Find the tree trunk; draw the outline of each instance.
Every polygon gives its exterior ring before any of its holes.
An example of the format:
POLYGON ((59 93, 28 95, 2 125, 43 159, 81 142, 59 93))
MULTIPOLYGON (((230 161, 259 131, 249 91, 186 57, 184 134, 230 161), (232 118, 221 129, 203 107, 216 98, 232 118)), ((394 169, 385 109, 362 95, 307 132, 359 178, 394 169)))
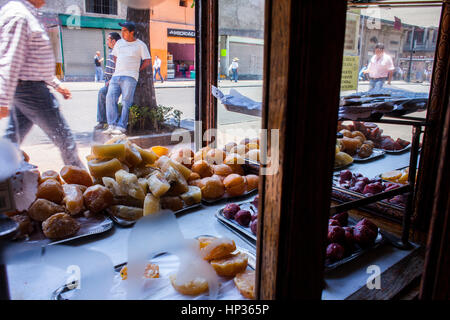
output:
MULTIPOLYGON (((140 72, 139 77, 134 96, 134 104, 143 107, 148 106, 152 109, 156 108, 157 105, 153 80, 153 61, 150 66, 144 70, 140 72)), ((150 15, 148 9, 140 10, 142 9, 135 9, 128 7, 127 10, 127 20, 135 23, 137 29, 135 33, 137 38, 144 42, 147 45, 150 53, 150 15)))

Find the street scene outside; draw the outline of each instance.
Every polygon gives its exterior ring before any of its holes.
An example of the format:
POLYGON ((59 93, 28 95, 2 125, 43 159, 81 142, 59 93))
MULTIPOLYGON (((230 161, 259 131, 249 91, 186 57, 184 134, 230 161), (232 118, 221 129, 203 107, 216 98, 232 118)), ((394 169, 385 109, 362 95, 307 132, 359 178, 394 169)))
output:
MULTIPOLYGON (((81 159, 86 163, 86 157, 90 152, 90 147, 93 142, 93 128, 96 122, 97 94, 103 83, 87 82, 66 82, 65 85, 72 91, 72 99, 64 100, 58 97, 60 108, 76 140, 81 159)), ((155 82, 155 90, 158 103, 168 106, 173 106, 183 112, 182 119, 189 120, 195 120, 195 81, 166 81, 162 84, 155 82)), ((29 155, 33 164, 38 165, 41 170, 47 170, 64 166, 58 149, 38 126, 34 126, 22 145, 22 149, 29 155)), ((218 101, 218 115, 219 143, 235 139, 239 142, 241 137, 232 135, 233 131, 244 128, 257 130, 261 128, 261 118, 228 111, 218 101)), ((262 80, 245 80, 235 83, 228 80, 223 80, 219 83, 219 87, 226 95, 232 87, 255 101, 262 101, 262 80)), ((417 92, 429 92, 430 82, 416 83, 407 83, 403 81, 393 81, 389 87, 417 92)), ((399 126, 384 124, 380 124, 387 134, 409 140, 411 139, 411 128, 407 126, 399 126)), ((358 91, 367 91, 369 85, 367 81, 361 81, 358 87, 358 91)), ((0 131, 5 132, 8 118, 0 119, 0 131)), ((411 116, 425 117, 426 112, 417 112, 411 116)), ((342 92, 343 96, 353 92, 342 92)))

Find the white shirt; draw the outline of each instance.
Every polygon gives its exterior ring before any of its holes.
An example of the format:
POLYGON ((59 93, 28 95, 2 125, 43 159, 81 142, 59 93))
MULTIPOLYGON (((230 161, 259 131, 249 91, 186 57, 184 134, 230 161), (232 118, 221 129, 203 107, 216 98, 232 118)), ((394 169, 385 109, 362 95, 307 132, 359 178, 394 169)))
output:
POLYGON ((137 81, 139 77, 139 71, 141 63, 141 60, 145 60, 151 58, 149 51, 145 43, 137 38, 134 42, 129 42, 123 39, 119 39, 116 43, 112 51, 112 54, 117 57, 115 71, 113 76, 129 76, 135 78, 137 81))
POLYGON ((156 58, 154 63, 153 68, 157 69, 161 67, 161 60, 158 58, 156 58))
POLYGON ((234 69, 238 69, 239 66, 237 62, 235 61, 233 61, 230 66, 229 69, 229 70, 234 69))
POLYGON ((388 55, 384 53, 383 54, 379 59, 377 55, 375 55, 372 57, 368 66, 369 74, 370 78, 383 78, 388 77, 389 70, 390 71, 396 70, 395 69, 392 59, 389 55, 388 55))
POLYGON ((17 1, 10 1, 0 8, 0 106, 5 106, 9 104, 13 98, 18 80, 39 81, 44 81, 55 88, 60 85, 60 81, 55 77, 55 59, 50 39, 44 27, 39 20, 38 10, 29 2, 25 0, 19 0, 17 1))

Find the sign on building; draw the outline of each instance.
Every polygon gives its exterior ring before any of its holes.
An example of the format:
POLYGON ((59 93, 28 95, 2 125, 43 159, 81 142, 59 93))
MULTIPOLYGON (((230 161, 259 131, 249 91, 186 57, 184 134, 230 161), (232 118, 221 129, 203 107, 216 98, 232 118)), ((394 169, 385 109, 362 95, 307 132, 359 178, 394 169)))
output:
POLYGON ((175 37, 182 37, 195 38, 195 30, 176 29, 175 29, 167 28, 168 36, 175 37))
POLYGON ((341 84, 341 91, 357 90, 358 79, 359 69, 358 71, 359 65, 359 56, 344 56, 343 61, 342 69, 341 84))

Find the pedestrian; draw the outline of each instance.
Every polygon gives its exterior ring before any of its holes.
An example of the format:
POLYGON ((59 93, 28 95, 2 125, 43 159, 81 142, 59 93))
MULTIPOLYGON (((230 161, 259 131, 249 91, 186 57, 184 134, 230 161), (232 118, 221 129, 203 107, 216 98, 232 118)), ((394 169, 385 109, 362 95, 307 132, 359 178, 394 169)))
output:
POLYGON ((236 56, 234 59, 233 57, 232 63, 231 63, 228 71, 230 72, 230 71, 232 72, 231 81, 235 80, 233 81, 237 82, 238 80, 238 72, 239 66, 238 62, 239 60, 236 56))
POLYGON ((365 64, 361 69, 358 75, 358 79, 361 81, 366 81, 367 79, 367 74, 366 74, 363 72, 367 70, 367 64, 365 64))
POLYGON ((106 59, 104 78, 105 82, 105 86, 100 89, 98 94, 97 117, 97 124, 94 128, 94 130, 106 130, 108 127, 107 123, 106 110, 106 97, 109 85, 110 80, 112 77, 115 70, 115 65, 114 56, 112 55, 112 51, 117 41, 121 39, 121 36, 117 32, 113 32, 108 35, 107 41, 107 45, 110 50, 107 60, 106 59))
POLYGON ((130 21, 118 24, 122 27, 122 39, 117 41, 112 51, 116 65, 114 73, 109 83, 106 99, 106 103, 108 128, 104 133, 121 134, 126 132, 128 124, 129 109, 133 102, 135 89, 139 78, 139 72, 145 69, 151 65, 151 57, 148 48, 144 42, 136 38, 136 25, 130 21), (120 118, 118 115, 118 102, 120 94, 122 97, 122 108, 120 118))
POLYGON ((154 74, 154 81, 156 81, 156 74, 159 74, 159 76, 162 84, 164 81, 164 80, 160 72, 161 64, 161 59, 157 56, 155 56, 155 61, 153 67, 154 71, 153 76, 154 74))
POLYGON ((180 64, 180 68, 179 68, 182 73, 183 77, 186 78, 186 74, 187 66, 185 62, 183 62, 180 64))
POLYGON ((48 35, 38 18, 38 9, 45 4, 45 0, 16 0, 7 2, 0 10, 0 69, 0 106, 4 107, 9 105, 10 113, 9 122, 6 132, 5 137, 18 145, 22 143, 34 124, 40 127, 60 150, 63 161, 66 165, 73 165, 85 168, 78 155, 77 147, 71 132, 64 118, 60 112, 58 101, 46 85, 50 85, 66 99, 72 98, 70 91, 62 85, 55 75, 55 59, 52 46, 48 35))
POLYGON ((103 72, 101 63, 102 63, 104 59, 102 57, 101 59, 100 51, 97 51, 95 57, 94 55, 95 73, 95 82, 103 81, 103 72))
POLYGON ((385 81, 387 80, 389 85, 391 84, 391 81, 395 68, 391 57, 384 52, 384 44, 378 42, 375 47, 375 53, 370 60, 367 70, 363 72, 370 75, 369 76, 370 81, 369 84, 369 91, 379 91, 383 86, 385 81))

